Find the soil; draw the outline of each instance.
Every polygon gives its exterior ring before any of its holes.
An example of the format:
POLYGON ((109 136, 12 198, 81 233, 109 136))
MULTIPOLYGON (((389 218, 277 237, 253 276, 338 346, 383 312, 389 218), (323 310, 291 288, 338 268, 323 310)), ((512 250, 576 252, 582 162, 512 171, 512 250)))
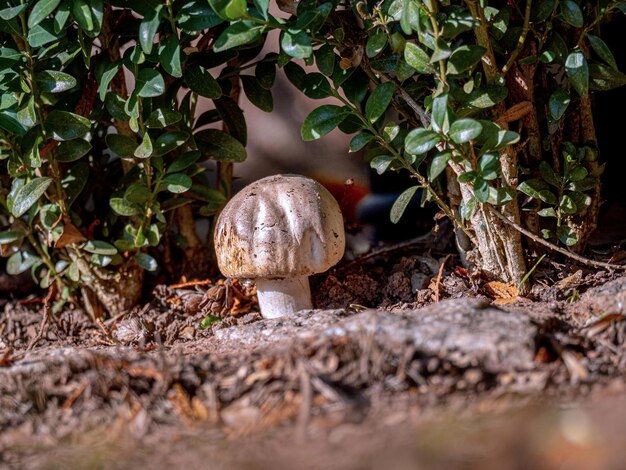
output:
POLYGON ((457 256, 450 253, 449 236, 442 232, 393 246, 384 246, 310 280, 317 309, 274 320, 265 320, 255 311, 254 294, 247 285, 233 284, 228 291, 158 286, 144 304, 117 317, 95 324, 83 311, 67 309, 45 317, 41 299, 32 296, 0 302, 0 468, 131 468, 135 467, 284 468, 464 468, 622 468, 626 436, 626 315, 626 276, 582 269, 544 260, 535 268, 532 294, 519 299, 513 287, 500 285, 462 268, 457 256), (237 308, 220 310, 219 300, 234 294, 237 308), (203 330, 200 326, 208 313, 226 315, 203 330))

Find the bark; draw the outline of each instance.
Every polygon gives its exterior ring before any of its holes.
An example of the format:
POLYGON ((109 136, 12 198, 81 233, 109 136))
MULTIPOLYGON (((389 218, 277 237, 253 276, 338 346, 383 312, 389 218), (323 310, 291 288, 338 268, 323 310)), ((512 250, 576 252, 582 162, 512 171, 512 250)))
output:
MULTIPOLYGON (((591 197, 591 205, 581 214, 571 218, 567 221, 571 229, 575 232, 578 241, 573 250, 579 253, 583 251, 588 241, 590 236, 596 228, 601 204, 601 180, 599 176, 601 168, 597 159, 595 158, 586 162, 586 167, 590 175, 596 177, 596 184, 591 190, 587 192, 591 197)), ((588 96, 583 96, 580 102, 580 128, 581 144, 588 144, 595 145, 597 141, 591 106, 591 102, 588 96)))
MULTIPOLYGON (((526 293, 528 286, 521 284, 526 272, 526 265, 523 253, 521 234, 516 230, 497 219, 487 211, 479 208, 471 218, 471 224, 476 233, 481 261, 481 268, 497 277, 520 286, 521 293, 526 293)), ((478 20, 479 24, 474 30, 478 46, 484 46, 487 50, 482 60, 484 70, 487 81, 493 80, 499 73, 483 10, 475 0, 467 0, 466 2, 472 15, 478 20)), ((502 173, 502 181, 505 186, 517 188, 518 162, 517 154, 509 147, 500 152, 500 162, 502 173)), ((516 197, 515 198, 501 208, 502 213, 510 220, 519 224, 520 220, 519 209, 516 197)), ((494 118, 505 113, 504 102, 493 108, 494 118)), ((461 184, 462 194, 466 200, 468 187, 464 190, 461 184)), ((502 127, 507 130, 508 125, 503 122, 502 127)))

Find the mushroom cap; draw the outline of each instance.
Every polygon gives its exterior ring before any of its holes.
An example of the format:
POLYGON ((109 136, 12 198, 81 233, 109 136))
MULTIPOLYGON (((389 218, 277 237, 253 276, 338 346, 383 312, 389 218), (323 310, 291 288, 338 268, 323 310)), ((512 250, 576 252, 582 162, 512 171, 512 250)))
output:
POLYGON ((305 276, 325 271, 339 261, 343 255, 345 247, 345 236, 342 216, 338 203, 330 193, 315 180, 302 176, 289 174, 266 177, 250 184, 234 196, 223 209, 218 219, 214 236, 214 241, 219 269, 225 276, 247 278, 282 278, 290 276, 305 276))

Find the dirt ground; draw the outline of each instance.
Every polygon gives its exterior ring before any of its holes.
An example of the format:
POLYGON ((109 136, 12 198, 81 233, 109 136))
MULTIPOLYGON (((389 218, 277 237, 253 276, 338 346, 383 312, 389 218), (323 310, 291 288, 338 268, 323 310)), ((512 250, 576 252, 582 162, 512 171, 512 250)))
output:
POLYGON ((208 312, 218 313, 220 294, 203 286, 178 288, 158 286, 141 307, 96 325, 80 310, 65 310, 42 324, 42 308, 34 296, 0 302, 0 468, 165 468, 169 466, 197 468, 276 468, 411 469, 623 468, 626 451, 626 315, 626 277, 543 260, 534 271, 535 284, 530 296, 517 299, 515 289, 492 282, 459 267, 458 257, 449 254, 449 241, 431 237, 381 248, 311 280, 317 310, 300 312, 284 319, 264 320, 255 310, 253 293, 239 284, 235 313, 200 329, 208 312))

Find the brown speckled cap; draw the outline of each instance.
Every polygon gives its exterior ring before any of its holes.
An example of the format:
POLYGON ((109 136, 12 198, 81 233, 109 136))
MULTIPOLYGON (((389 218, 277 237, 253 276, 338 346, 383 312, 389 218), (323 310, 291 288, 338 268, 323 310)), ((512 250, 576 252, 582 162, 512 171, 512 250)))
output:
POLYGON ((336 200, 326 189, 315 180, 297 175, 276 175, 261 179, 249 185, 233 197, 225 207, 218 218, 214 238, 219 268, 225 276, 245 278, 278 278, 292 276, 305 276, 325 271, 338 262, 344 254, 345 238, 342 215, 336 200))

